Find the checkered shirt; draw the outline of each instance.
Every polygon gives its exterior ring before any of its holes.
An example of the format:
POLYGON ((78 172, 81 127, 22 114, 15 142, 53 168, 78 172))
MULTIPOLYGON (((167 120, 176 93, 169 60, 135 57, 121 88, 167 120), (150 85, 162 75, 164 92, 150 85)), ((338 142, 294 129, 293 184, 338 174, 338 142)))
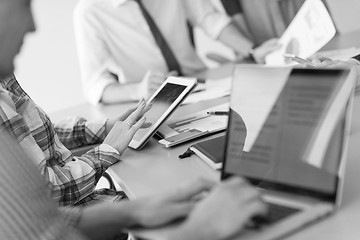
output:
POLYGON ((22 147, 28 154, 29 160, 35 164, 46 181, 48 186, 51 190, 51 196, 60 206, 64 206, 82 203, 83 204, 104 197, 106 200, 124 198, 123 192, 113 192, 109 190, 94 191, 95 186, 99 179, 107 168, 120 160, 120 156, 117 150, 106 144, 101 144, 79 157, 74 157, 69 149, 91 144, 101 143, 105 137, 105 120, 96 122, 89 122, 82 118, 68 118, 55 125, 53 125, 49 118, 41 108, 35 104, 35 103, 20 86, 14 75, 0 81, 0 125, 6 127, 10 133, 14 135, 22 147))

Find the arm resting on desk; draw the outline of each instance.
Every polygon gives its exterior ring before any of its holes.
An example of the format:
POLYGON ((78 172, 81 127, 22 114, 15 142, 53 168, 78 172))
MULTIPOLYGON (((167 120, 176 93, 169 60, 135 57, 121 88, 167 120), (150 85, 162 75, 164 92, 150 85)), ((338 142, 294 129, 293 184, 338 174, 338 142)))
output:
POLYGON ((94 122, 89 122, 83 118, 75 117, 69 117, 55 124, 54 125, 55 130, 61 142, 69 149, 77 148, 78 147, 85 146, 102 143, 105 137, 106 137, 105 120, 94 122))

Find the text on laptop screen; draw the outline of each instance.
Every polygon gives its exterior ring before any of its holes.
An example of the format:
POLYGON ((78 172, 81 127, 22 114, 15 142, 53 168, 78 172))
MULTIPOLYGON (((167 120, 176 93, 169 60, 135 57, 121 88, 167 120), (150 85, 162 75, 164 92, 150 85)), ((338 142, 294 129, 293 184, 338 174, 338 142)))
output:
MULTIPOLYGON (((230 121, 227 138, 226 159, 223 170, 224 174, 232 174, 244 176, 252 180, 258 180, 259 185, 280 184, 297 187, 327 194, 334 194, 336 190, 339 165, 342 154, 345 114, 350 92, 343 83, 349 71, 341 70, 324 70, 294 69, 289 73, 274 81, 272 89, 267 92, 262 89, 257 93, 253 93, 251 99, 244 99, 243 92, 247 90, 241 75, 234 79, 230 105, 230 121), (267 100, 263 101, 264 94, 267 100)), ((258 79, 260 83, 268 79, 258 79)), ((255 78, 250 81, 257 81, 255 78)))

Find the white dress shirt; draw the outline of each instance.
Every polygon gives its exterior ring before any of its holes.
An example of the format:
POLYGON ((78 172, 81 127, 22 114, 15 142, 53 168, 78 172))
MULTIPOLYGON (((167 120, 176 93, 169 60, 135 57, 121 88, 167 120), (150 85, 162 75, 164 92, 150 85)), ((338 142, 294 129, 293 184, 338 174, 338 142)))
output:
MULTIPOLYGON (((83 85, 85 94, 90 102, 97 103, 101 100, 103 92, 106 86, 117 81, 112 73, 118 76, 119 83, 123 84, 140 82, 148 70, 164 73, 168 72, 165 60, 136 2, 132 0, 80 0, 75 10, 74 17, 75 31, 83 85)), ((209 0, 142 0, 145 6, 153 18, 176 57, 184 74, 189 75, 207 68, 197 54, 191 43, 186 23, 187 19, 195 26, 202 28, 211 38, 217 38, 221 32, 230 22, 230 18, 217 10, 209 0)))

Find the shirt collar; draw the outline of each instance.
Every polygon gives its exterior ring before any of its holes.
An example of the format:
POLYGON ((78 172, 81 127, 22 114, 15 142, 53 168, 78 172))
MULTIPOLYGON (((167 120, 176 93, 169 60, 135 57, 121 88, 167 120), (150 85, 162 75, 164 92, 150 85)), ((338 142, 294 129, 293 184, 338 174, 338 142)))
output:
POLYGON ((114 5, 117 7, 123 4, 128 1, 130 0, 112 0, 114 5))

